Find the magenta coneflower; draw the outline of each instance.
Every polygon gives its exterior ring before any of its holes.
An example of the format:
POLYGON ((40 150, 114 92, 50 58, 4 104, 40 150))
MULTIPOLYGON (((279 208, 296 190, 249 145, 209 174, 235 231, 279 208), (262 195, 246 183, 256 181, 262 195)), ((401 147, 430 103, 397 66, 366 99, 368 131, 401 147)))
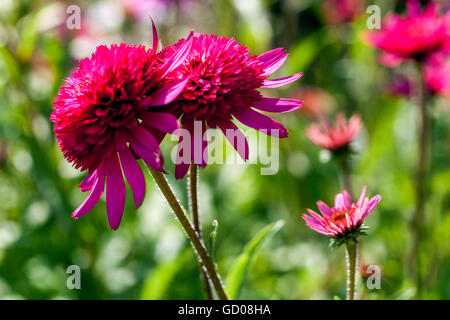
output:
POLYGON ((83 59, 71 77, 65 80, 67 85, 61 88, 55 101, 54 110, 50 118, 54 125, 54 131, 66 159, 82 170, 89 170, 89 174, 79 186, 82 191, 90 191, 85 201, 73 212, 72 217, 78 219, 92 209, 100 198, 106 185, 106 206, 109 223, 112 229, 117 229, 122 218, 126 193, 123 175, 124 174, 133 192, 135 207, 140 206, 145 194, 145 182, 143 174, 135 158, 141 157, 146 164, 158 170, 162 170, 162 160, 158 142, 153 134, 161 131, 171 133, 178 127, 177 119, 171 114, 160 112, 150 112, 151 107, 166 105, 176 98, 188 80, 181 77, 174 82, 162 86, 161 80, 177 67, 188 53, 192 42, 192 34, 174 54, 173 58, 162 63, 157 57, 156 49, 158 41, 154 27, 154 44, 152 49, 124 44, 98 47, 92 57, 83 59))
POLYGON ((322 201, 317 201, 317 206, 322 215, 320 215, 313 210, 307 209, 310 215, 304 214, 302 216, 308 227, 319 233, 332 237, 340 244, 344 243, 349 240, 353 239, 361 233, 364 220, 375 208, 381 199, 381 195, 377 195, 370 199, 365 196, 366 191, 366 187, 364 187, 357 203, 353 203, 349 194, 346 190, 336 195, 335 200, 334 207, 330 208, 322 201))
MULTIPOLYGON (((264 98, 256 89, 261 88, 271 88, 280 87, 299 79, 303 74, 299 73, 285 78, 273 80, 264 80, 283 64, 287 57, 287 53, 281 48, 270 51, 259 56, 249 55, 249 49, 230 38, 218 37, 214 35, 196 34, 194 38, 191 52, 181 67, 169 77, 180 78, 189 77, 189 80, 181 95, 170 105, 171 110, 177 117, 181 117, 182 128, 189 130, 191 134, 191 145, 196 147, 191 148, 190 159, 200 166, 206 166, 205 152, 206 144, 203 140, 203 134, 207 127, 221 129, 244 160, 248 159, 248 147, 246 139, 233 122, 233 117, 245 125, 279 137, 285 137, 289 134, 281 124, 254 110, 269 112, 287 112, 297 109, 301 106, 301 102, 293 99, 286 99, 264 98), (194 135, 194 121, 200 122, 202 129, 201 134, 194 135), (232 139, 226 132, 230 130, 236 134, 232 139), (244 145, 238 147, 236 140, 244 141, 244 145)), ((167 47, 160 53, 163 60, 170 59, 187 40, 182 39, 174 45, 167 47)), ((184 177, 188 170, 191 162, 184 161, 177 159, 175 175, 178 179, 184 177)))
POLYGON ((367 39, 370 44, 384 51, 387 56, 383 60, 394 67, 397 63, 404 59, 412 59, 420 61, 424 60, 434 53, 442 50, 449 46, 450 40, 450 34, 449 27, 444 18, 437 13, 436 5, 431 1, 421 13, 420 9, 420 5, 418 0, 409 0, 407 3, 408 16, 404 17, 391 13, 385 19, 381 30, 367 34, 367 39))
POLYGON ((352 116, 347 123, 345 116, 341 113, 339 113, 336 118, 335 124, 333 125, 323 119, 321 123, 312 123, 306 130, 306 136, 315 144, 323 148, 335 151, 346 149, 359 131, 362 125, 361 118, 357 115, 352 116))

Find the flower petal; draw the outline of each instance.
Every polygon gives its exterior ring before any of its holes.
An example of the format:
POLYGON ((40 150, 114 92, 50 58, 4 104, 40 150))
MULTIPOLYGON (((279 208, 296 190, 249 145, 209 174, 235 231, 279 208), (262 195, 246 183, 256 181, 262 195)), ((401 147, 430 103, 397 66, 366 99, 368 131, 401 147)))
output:
POLYGON ((283 48, 279 48, 272 50, 265 53, 257 57, 260 62, 260 66, 264 71, 264 76, 268 76, 275 72, 280 66, 284 63, 288 56, 286 52, 283 48))
POLYGON ((233 111, 233 115, 242 123, 250 127, 258 130, 266 134, 275 136, 280 138, 284 138, 288 135, 288 131, 281 124, 270 118, 251 109, 237 109, 233 111))
POLYGON ((335 208, 339 209, 343 209, 345 208, 345 204, 344 197, 342 193, 340 193, 335 196, 335 208))
POLYGON ((97 175, 97 170, 96 170, 91 173, 89 173, 86 177, 79 185, 79 187, 83 193, 84 192, 90 190, 96 179, 97 175))
POLYGON ((302 77, 303 73, 298 73, 290 76, 277 79, 269 80, 264 80, 262 86, 259 87, 262 88, 275 88, 283 86, 295 81, 302 77))
POLYGON ((167 105, 176 99, 180 95, 189 79, 185 78, 186 79, 179 80, 156 91, 149 96, 142 100, 140 104, 141 107, 150 107, 167 105))
POLYGON ((357 203, 357 206, 360 207, 361 207, 366 193, 367 188, 365 185, 362 190, 361 194, 357 203))
POLYGON ((288 112, 298 109, 303 105, 302 101, 294 99, 272 98, 264 98, 264 97, 259 100, 253 103, 252 107, 262 111, 271 112, 275 112, 279 113, 288 112))
POLYGON ((174 70, 183 63, 190 52, 192 46, 194 34, 192 30, 187 39, 186 39, 181 47, 169 60, 165 62, 161 69, 166 71, 162 72, 161 78, 163 78, 169 73, 174 70))
POLYGON ((371 199, 370 200, 368 204, 367 208, 362 216, 362 219, 366 218, 375 208, 377 206, 381 199, 381 197, 380 195, 376 195, 371 199))
POLYGON ((123 178, 122 172, 117 155, 109 162, 109 168, 106 179, 106 207, 109 224, 111 229, 115 230, 119 227, 123 214, 125 199, 126 192, 125 185, 123 178))
POLYGON ((249 154, 249 149, 248 142, 245 136, 237 126, 231 121, 219 123, 218 126, 232 146, 233 146, 243 160, 248 160, 249 154))
POLYGON ((135 208, 139 207, 144 199, 146 186, 145 183, 145 179, 141 169, 134 156, 128 147, 126 147, 119 151, 120 162, 124 173, 129 185, 132 190, 134 198, 135 208))
POLYGON ((72 218, 77 219, 81 217, 91 210, 99 200, 102 194, 103 194, 105 182, 105 176, 101 174, 98 174, 94 182, 91 190, 88 196, 82 204, 72 213, 72 218))
POLYGON ((155 24, 151 16, 150 18, 152 26, 152 48, 154 52, 157 52, 158 50, 158 46, 159 42, 158 40, 158 36, 155 24))
POLYGON ((162 131, 166 133, 172 133, 179 128, 179 123, 176 117, 171 114, 167 113, 159 112, 149 112, 142 116, 143 124, 146 126, 151 126, 162 131))
POLYGON ((343 198, 346 209, 347 208, 351 207, 352 201, 351 202, 351 197, 347 190, 344 190, 343 193, 343 198))
POLYGON ((332 212, 331 213, 331 209, 324 203, 325 202, 319 201, 316 203, 319 210, 324 216, 330 216, 332 212))
POLYGON ((138 125, 137 127, 133 129, 132 135, 130 137, 130 144, 132 148, 138 156, 142 158, 146 164, 157 170, 163 171, 162 164, 162 159, 161 154, 157 140, 148 131, 138 125))

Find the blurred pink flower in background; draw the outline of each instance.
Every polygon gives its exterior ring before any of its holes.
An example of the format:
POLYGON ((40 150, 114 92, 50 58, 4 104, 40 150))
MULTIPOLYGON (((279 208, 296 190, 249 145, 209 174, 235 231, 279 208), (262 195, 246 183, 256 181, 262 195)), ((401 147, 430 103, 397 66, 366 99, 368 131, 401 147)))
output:
POLYGON ((303 213, 302 217, 305 221, 308 227, 317 232, 331 237, 344 238, 351 237, 360 233, 364 220, 376 207, 381 200, 381 196, 377 195, 370 199, 365 196, 366 192, 366 187, 364 187, 358 201, 353 204, 349 193, 345 190, 335 196, 335 200, 334 207, 330 208, 324 202, 320 201, 317 202, 317 207, 322 215, 320 215, 313 210, 307 209, 309 215, 303 213))
POLYGON ((133 17, 137 19, 147 19, 152 16, 156 19, 159 14, 166 14, 171 7, 175 5, 182 10, 188 10, 193 3, 200 0, 124 0, 123 4, 127 13, 128 13, 133 17))
POLYGON ((430 55, 448 48, 450 41, 450 32, 448 20, 448 13, 444 18, 439 15, 435 4, 431 1, 421 12, 418 0, 409 0, 407 3, 407 15, 403 17, 393 13, 388 14, 384 20, 381 30, 367 33, 366 36, 366 41, 370 44, 384 51, 384 56, 381 58, 383 63, 389 66, 396 66, 404 59, 412 59, 422 61, 429 57, 430 55))
POLYGON ((336 116, 335 124, 331 125, 327 120, 322 119, 320 123, 312 123, 306 130, 306 135, 312 142, 320 147, 334 151, 346 148, 356 136, 362 125, 360 115, 353 115, 347 123, 344 114, 340 113, 336 116))
POLYGON ((409 97, 413 92, 413 87, 412 80, 406 76, 400 74, 396 74, 392 76, 390 81, 386 89, 387 93, 394 96, 403 97, 409 97))
POLYGON ((428 89, 431 93, 439 95, 448 96, 450 95, 450 59, 443 55, 435 55, 425 62, 424 72, 425 82, 428 89))
POLYGON ((336 108, 336 102, 332 96, 326 91, 320 88, 316 87, 301 87, 303 88, 298 88, 292 93, 292 97, 302 99, 303 103, 302 107, 300 110, 301 113, 311 117, 316 118, 324 117, 331 112, 336 108))
POLYGON ((364 9, 364 0, 327 0, 323 2, 322 9, 323 14, 325 19, 327 23, 332 24, 336 24, 348 22, 351 22, 357 18, 361 15, 364 9))
MULTIPOLYGON (((287 55, 284 49, 278 48, 258 56, 250 54, 249 49, 232 38, 221 37, 199 33, 195 35, 191 52, 180 68, 167 79, 189 77, 189 81, 181 95, 174 102, 170 104, 171 112, 181 119, 181 124, 183 128, 189 131, 191 140, 190 157, 195 164, 205 168, 207 162, 206 156, 207 143, 203 138, 204 133, 207 128, 219 128, 244 160, 248 160, 248 144, 246 138, 234 123, 235 119, 245 125, 271 135, 273 134, 280 138, 286 137, 289 133, 281 124, 258 111, 277 113, 293 111, 301 107, 301 101, 295 99, 269 98, 263 97, 257 89, 262 88, 277 88, 288 84, 300 78, 303 73, 299 73, 281 79, 265 80, 285 62, 287 55), (200 134, 195 134, 194 127, 195 123, 201 123, 200 134), (225 133, 229 130, 234 131, 234 136, 225 133)), ((181 156, 179 151, 175 172, 176 178, 183 178, 191 165, 191 160, 187 164, 184 159, 186 155, 181 156)), ((171 59, 186 40, 182 39, 175 44, 165 48, 161 53, 162 59, 171 59)), ((186 151, 182 146, 184 137, 180 137, 179 148, 186 151)))

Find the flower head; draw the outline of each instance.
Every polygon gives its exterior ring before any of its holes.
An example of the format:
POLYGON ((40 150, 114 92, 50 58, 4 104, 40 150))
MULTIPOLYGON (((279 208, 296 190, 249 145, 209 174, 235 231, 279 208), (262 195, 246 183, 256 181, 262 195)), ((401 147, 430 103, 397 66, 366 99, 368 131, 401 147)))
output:
POLYGON ((370 199, 365 196, 366 191, 366 187, 364 187, 357 203, 353 203, 349 194, 346 190, 336 195, 334 207, 330 208, 322 201, 317 201, 317 206, 322 216, 312 210, 307 209, 309 215, 303 213, 302 217, 305 221, 308 227, 319 233, 332 237, 338 244, 342 244, 346 241, 353 240, 364 230, 362 227, 365 219, 375 208, 381 199, 381 195, 377 195, 370 199))
POLYGON ((181 91, 186 83, 185 79, 163 84, 160 80, 174 70, 181 62, 189 49, 192 37, 179 49, 174 59, 162 63, 158 60, 156 52, 157 35, 154 28, 154 49, 148 49, 143 46, 132 46, 125 44, 98 47, 92 57, 83 59, 71 77, 65 80, 67 85, 61 88, 54 103, 54 110, 50 118, 54 125, 54 132, 66 159, 82 171, 89 170, 89 174, 79 186, 82 191, 90 191, 85 201, 73 212, 72 217, 78 219, 93 208, 100 198, 104 190, 106 180, 106 206, 109 223, 112 229, 117 229, 122 218, 126 193, 123 175, 124 174, 133 192, 136 207, 140 206, 145 193, 145 179, 135 158, 140 157, 151 167, 162 171, 162 159, 156 135, 160 132, 171 132, 178 127, 178 121, 173 115, 161 112, 152 112, 150 107, 164 105, 171 102, 181 91))
MULTIPOLYGON (((218 128, 223 131, 227 138, 244 160, 248 159, 248 145, 244 136, 234 123, 233 117, 245 125, 262 131, 266 130, 268 134, 275 132, 280 137, 285 137, 289 134, 281 124, 254 110, 270 112, 286 112, 298 109, 301 105, 300 101, 292 99, 284 99, 264 98, 256 89, 261 88, 273 88, 282 86, 292 82, 301 77, 301 72, 289 77, 273 80, 264 80, 283 64, 287 57, 286 52, 282 49, 275 49, 259 56, 249 54, 249 49, 239 43, 232 38, 218 37, 214 35, 196 34, 193 40, 192 50, 183 64, 172 76, 176 79, 189 76, 189 80, 181 95, 170 105, 171 112, 181 118, 182 127, 191 133, 191 144, 201 146, 197 148, 191 148, 190 160, 202 167, 206 166, 205 151, 207 147, 202 138, 206 128, 218 128), (201 134, 194 135, 194 124, 197 120, 201 125, 201 134), (244 141, 239 147, 237 140, 244 141), (231 131, 233 135, 225 133, 231 131)), ((161 60, 170 59, 180 46, 184 45, 186 40, 182 39, 175 44, 164 49, 161 53, 161 60)), ((191 162, 177 160, 175 176, 180 179, 186 174, 191 162)))
POLYGON ((450 42, 450 32, 449 25, 443 17, 439 16, 435 4, 431 1, 421 13, 420 8, 419 0, 409 0, 407 3, 408 15, 404 17, 391 13, 386 17, 381 30, 369 33, 366 38, 370 44, 384 51, 383 61, 390 66, 398 65, 404 59, 413 59, 423 61, 432 54, 448 47, 450 42))
POLYGON ((359 131, 361 127, 361 119, 358 115, 354 115, 349 119, 348 124, 344 115, 340 113, 337 116, 334 126, 324 120, 320 123, 312 123, 306 130, 306 135, 314 144, 332 151, 337 151, 346 149, 359 131))

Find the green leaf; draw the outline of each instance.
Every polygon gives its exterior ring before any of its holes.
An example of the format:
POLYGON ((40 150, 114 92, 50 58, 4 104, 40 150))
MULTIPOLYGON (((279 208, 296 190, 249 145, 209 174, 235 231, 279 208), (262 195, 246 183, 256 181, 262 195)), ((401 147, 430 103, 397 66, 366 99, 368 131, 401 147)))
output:
POLYGON ((245 246, 244 250, 237 258, 234 262, 230 269, 226 278, 226 288, 230 298, 235 300, 238 296, 239 292, 251 263, 253 258, 256 256, 257 250, 261 245, 264 239, 278 231, 284 224, 284 220, 280 220, 265 227, 257 233, 251 241, 245 246))
POLYGON ((164 295, 171 283, 174 278, 178 272, 185 263, 185 261, 191 257, 192 252, 192 248, 186 248, 175 259, 168 261, 164 262, 155 267, 149 274, 143 286, 141 293, 141 300, 158 300, 162 299, 164 295))

